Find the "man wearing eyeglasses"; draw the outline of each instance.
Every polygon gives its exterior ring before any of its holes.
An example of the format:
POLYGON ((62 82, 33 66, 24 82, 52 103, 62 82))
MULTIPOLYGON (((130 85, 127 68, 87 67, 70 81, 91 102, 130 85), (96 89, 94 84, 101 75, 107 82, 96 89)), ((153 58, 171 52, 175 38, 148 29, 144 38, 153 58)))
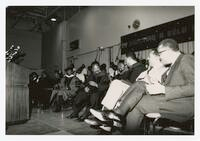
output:
MULTIPOLYGON (((130 101, 129 103, 122 104, 107 115, 106 116, 110 119, 116 121, 116 120, 122 123, 125 118, 126 122, 123 132, 126 134, 134 134, 133 130, 134 131, 139 128, 145 114, 150 113, 160 113, 162 117, 173 120, 179 122, 183 122, 194 118, 194 56, 190 55, 182 54, 179 50, 178 45, 176 41, 172 39, 165 39, 159 43, 157 50, 159 54, 161 62, 169 68, 163 75, 162 78, 163 78, 161 83, 151 84, 146 84, 146 92, 147 94, 143 96, 141 100, 136 104, 138 105, 131 105, 130 101)), ((136 94, 132 94, 133 97, 136 94)))
POLYGON ((162 75, 166 75, 164 80, 163 80, 162 84, 155 84, 147 85, 146 88, 148 94, 144 96, 141 100, 132 111, 128 113, 126 120, 127 120, 126 127, 125 127, 127 131, 131 131, 138 128, 145 114, 150 113, 160 113, 163 118, 170 119, 179 122, 183 122, 188 120, 193 119, 194 115, 194 57, 191 55, 182 54, 179 50, 178 45, 176 41, 172 39, 165 39, 159 43, 157 50, 159 54, 161 62, 165 65, 169 67, 168 71, 162 75))

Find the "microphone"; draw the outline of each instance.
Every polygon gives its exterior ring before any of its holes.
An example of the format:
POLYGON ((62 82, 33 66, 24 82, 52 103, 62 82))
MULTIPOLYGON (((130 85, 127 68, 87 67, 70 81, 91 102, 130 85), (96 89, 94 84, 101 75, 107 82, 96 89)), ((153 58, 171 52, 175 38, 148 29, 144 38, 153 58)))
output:
POLYGON ((8 54, 14 47, 14 45, 10 45, 12 46, 9 48, 10 49, 6 51, 6 55, 8 55, 8 54))

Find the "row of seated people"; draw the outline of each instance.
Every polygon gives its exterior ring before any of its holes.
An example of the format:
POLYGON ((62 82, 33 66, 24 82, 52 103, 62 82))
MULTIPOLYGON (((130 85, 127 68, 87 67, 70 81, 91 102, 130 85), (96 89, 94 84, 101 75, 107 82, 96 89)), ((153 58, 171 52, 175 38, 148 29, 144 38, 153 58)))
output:
MULTIPOLYGON (((104 64, 103 63, 100 67, 99 75, 97 77, 93 71, 92 71, 90 66, 86 69, 84 63, 82 66, 75 71, 73 71, 73 67, 68 67, 70 68, 65 69, 65 75, 60 77, 58 77, 58 83, 54 86, 56 86, 54 90, 52 92, 50 100, 50 103, 55 102, 55 98, 57 99, 56 102, 60 105, 62 100, 64 101, 65 102, 70 99, 72 99, 71 102, 72 105, 75 105, 81 98, 85 98, 83 93, 84 89, 87 89, 87 95, 95 91, 96 91, 96 87, 92 86, 92 80, 95 81, 102 81, 101 83, 107 83, 108 79, 106 79, 107 74, 106 73, 106 65, 104 64), (103 81, 100 78, 104 76, 105 76, 103 81), (62 99, 61 101, 57 100, 61 97, 59 96, 63 97, 60 99, 62 99)), ((85 101, 83 99, 80 104, 84 106, 85 105, 86 105, 85 101)), ((78 106, 81 111, 81 106, 78 105, 78 106)))
MULTIPOLYGON (((50 100, 50 105, 54 102, 59 105, 64 102, 65 104, 69 99, 71 103, 70 107, 71 105, 76 112, 70 116, 72 117, 70 118, 77 117, 80 110, 84 107, 89 105, 90 103, 88 100, 90 96, 88 96, 92 93, 97 93, 96 97, 95 94, 91 97, 91 101, 95 101, 96 106, 100 106, 97 101, 99 101, 105 92, 106 89, 109 82, 108 76, 106 72, 106 65, 104 64, 103 63, 100 67, 98 62, 93 62, 92 65, 93 67, 93 64, 98 64, 98 70, 93 70, 91 66, 90 66, 86 69, 85 65, 84 64, 79 68, 75 71, 73 71, 73 67, 68 67, 70 68, 65 69, 65 74, 63 77, 59 77, 58 83, 59 84, 55 85, 56 87, 52 92, 50 100), (97 88, 95 83, 101 83, 101 89, 97 92, 97 88), (62 99, 59 101, 60 97, 62 99)), ((58 109, 54 111, 60 111, 60 105, 58 109)))
MULTIPOLYGON (((65 69, 65 73, 63 75, 61 71, 57 70, 54 71, 54 78, 50 78, 46 71, 43 71, 40 76, 35 72, 31 73, 30 76, 29 88, 30 96, 30 113, 32 109, 32 106, 36 106, 40 105, 44 109, 49 108, 49 104, 53 107, 53 111, 59 112, 62 106, 68 102, 70 102, 73 106, 74 112, 70 118, 77 117, 79 112, 83 107, 87 106, 88 108, 85 114, 86 118, 89 113, 89 107, 97 107, 94 109, 98 109, 102 106, 100 103, 106 92, 109 86, 110 81, 114 79, 122 79, 127 80, 132 83, 136 76, 133 74, 137 71, 136 75, 138 75, 137 69, 136 71, 129 75, 129 70, 128 72, 123 60, 120 60, 115 71, 115 75, 107 74, 106 68, 105 64, 100 65, 97 61, 93 62, 87 69, 84 64, 76 70, 73 65, 65 69), (91 102, 88 101, 89 97, 91 98, 91 102), (99 84, 99 88, 97 88, 97 84, 99 84), (93 96, 88 96, 91 95, 93 96)), ((132 65, 136 63, 131 59, 128 61, 128 65, 130 68, 130 72, 132 65)), ((134 59, 136 59, 135 55, 134 57, 130 56, 134 59)), ((144 69, 143 64, 141 69, 144 69)))
MULTIPOLYGON (((87 85, 81 90, 78 93, 74 100, 73 107, 72 105, 73 113, 67 117, 70 118, 78 118, 82 121, 87 118, 90 114, 89 109, 93 109, 98 110, 102 108, 102 106, 101 102, 105 95, 109 87, 111 85, 117 81, 112 81, 110 85, 110 81, 110 80, 108 75, 107 75, 106 71, 101 70, 101 68, 98 62, 93 62, 91 65, 92 74, 89 77, 87 81, 87 85), (79 117, 79 113, 86 105, 86 109, 84 113, 84 114, 79 117)), ((115 74, 117 75, 112 76, 112 79, 122 80, 123 82, 124 83, 129 85, 135 82, 136 79, 140 73, 146 69, 144 65, 139 62, 134 53, 130 52, 127 52, 125 60, 126 64, 128 67, 127 71, 125 68, 124 62, 120 60, 118 64, 119 68, 119 72, 115 74)))
POLYGON ((84 66, 80 68, 74 73, 73 68, 69 68, 65 70, 65 76, 58 74, 57 72, 58 78, 51 95, 50 103, 59 97, 56 96, 61 96, 63 100, 73 99, 72 106, 73 111, 71 115, 67 116, 69 118, 78 118, 82 121, 84 120, 89 124, 94 125, 101 129, 111 133, 113 129, 117 129, 124 134, 135 134, 132 132, 140 128, 139 127, 143 119, 144 115, 151 112, 155 113, 159 113, 166 118, 181 122, 193 118, 194 114, 194 59, 192 55, 184 55, 179 51, 177 42, 172 39, 166 39, 159 44, 157 50, 152 51, 149 55, 148 62, 149 60, 149 65, 148 69, 138 60, 133 52, 126 52, 125 63, 128 67, 127 70, 123 61, 119 61, 118 66, 118 72, 113 75, 108 75, 106 72, 106 65, 100 65, 98 62, 94 61, 86 72, 84 66), (85 107, 87 107, 83 115, 79 116, 80 111, 85 107), (93 118, 87 119, 92 112, 93 118))
MULTIPOLYGON (((158 113, 164 118, 169 119, 173 121, 181 123, 194 118, 194 56, 192 55, 184 54, 179 51, 178 45, 176 41, 172 39, 165 39, 159 43, 158 48, 150 53, 148 58, 149 62, 149 68, 140 74, 139 71, 135 79, 132 83, 127 83, 127 81, 120 81, 118 80, 112 81, 110 86, 105 96, 101 102, 103 106, 102 110, 98 110, 91 108, 90 111, 94 117, 89 119, 84 120, 89 124, 97 127, 107 132, 111 133, 117 130, 118 131, 123 134, 137 134, 145 115, 149 113, 158 113)), ((128 57, 127 60, 128 63, 128 57)))
POLYGON ((78 70, 74 73, 75 72, 73 67, 66 68, 64 75, 60 70, 56 70, 54 71, 54 75, 51 79, 49 76, 46 72, 47 71, 43 71, 40 76, 35 72, 31 73, 29 79, 30 77, 29 84, 30 103, 30 107, 34 106, 41 107, 44 109, 49 108, 50 105, 58 106, 54 108, 58 108, 56 111, 59 111, 59 109, 64 100, 65 102, 72 98, 76 95, 76 91, 80 88, 82 83, 84 83, 86 74, 85 66, 82 65, 78 70), (62 96, 61 100, 60 102, 60 100, 61 95, 62 96), (59 101, 60 103, 57 102, 59 101))

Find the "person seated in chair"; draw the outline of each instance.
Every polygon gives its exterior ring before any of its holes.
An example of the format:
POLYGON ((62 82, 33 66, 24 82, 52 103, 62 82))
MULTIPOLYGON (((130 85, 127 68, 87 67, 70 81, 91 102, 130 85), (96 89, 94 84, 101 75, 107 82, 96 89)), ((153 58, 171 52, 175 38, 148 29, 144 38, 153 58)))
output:
POLYGON ((162 117, 178 122, 183 122, 194 118, 194 57, 191 55, 187 55, 180 53, 177 42, 172 39, 165 39, 159 43, 157 50, 161 61, 164 65, 170 67, 162 76, 162 80, 161 84, 159 83, 152 83, 143 85, 144 89, 145 87, 146 94, 137 100, 136 97, 142 94, 138 94, 145 91, 133 91, 124 98, 121 102, 120 106, 111 111, 106 113, 94 112, 94 114, 97 118, 110 126, 116 126, 120 127, 122 124, 123 126, 122 132, 125 134, 134 134, 134 131, 138 130, 145 114, 150 113, 160 113, 162 117))
POLYGON ((126 54, 125 61, 128 67, 128 71, 124 72, 120 77, 121 80, 119 80, 117 79, 112 81, 106 94, 101 103, 102 105, 108 109, 112 109, 114 108, 116 103, 118 100, 130 86, 130 85, 136 81, 136 79, 142 71, 146 70, 146 69, 144 65, 140 63, 133 52, 127 52, 126 54))
POLYGON ((76 76, 71 73, 73 73, 72 68, 69 68, 65 69, 65 74, 63 78, 61 75, 59 75, 58 82, 55 86, 53 91, 52 92, 50 100, 51 105, 54 99, 54 102, 57 102, 58 107, 59 106, 58 110, 55 111, 60 111, 61 105, 65 106, 64 105, 64 103, 69 101, 70 100, 74 97, 75 97, 76 93, 76 92, 78 89, 77 83, 79 83, 76 81, 79 81, 77 77, 74 77, 76 76), (63 98, 62 99, 60 102, 59 97, 63 98))
POLYGON ((116 79, 120 80, 125 79, 126 81, 125 75, 124 77, 124 72, 125 74, 127 70, 128 72, 128 69, 125 64, 124 60, 119 60, 118 65, 117 63, 117 68, 115 77, 112 79, 116 79))
POLYGON ((73 105, 73 113, 69 116, 67 117, 72 118, 77 118, 79 113, 83 108, 83 107, 87 105, 88 107, 85 112, 80 119, 80 120, 84 120, 89 114, 89 106, 90 108, 99 109, 100 107, 100 101, 103 96, 104 96, 107 89, 109 85, 109 79, 106 73, 105 72, 100 70, 100 64, 96 61, 91 64, 92 69, 92 73, 88 78, 85 86, 82 91, 81 89, 78 94, 75 98, 73 105))
POLYGON ((87 70, 84 64, 82 64, 81 67, 78 68, 75 75, 80 81, 81 83, 85 83, 86 82, 87 70))
MULTIPOLYGON (((121 73, 118 77, 118 79, 113 80, 110 85, 108 91, 107 91, 105 96, 101 102, 102 106, 103 104, 103 109, 111 110, 112 109, 116 106, 117 102, 120 98, 130 86, 130 85, 136 81, 136 79, 139 75, 139 74, 145 70, 146 70, 145 66, 139 62, 139 61, 136 57, 134 53, 135 52, 127 52, 126 54, 125 61, 126 65, 127 63, 128 69, 128 70, 124 72, 123 71, 125 66, 122 64, 121 63, 123 62, 119 62, 119 66, 120 64, 123 65, 119 67, 121 67, 123 66, 121 73), (121 80, 118 80, 119 79, 121 80)), ((92 118, 90 119, 86 119, 85 122, 90 124, 91 123, 98 124, 93 121, 96 120, 92 118)))
MULTIPOLYGON (((153 49, 150 53, 148 58, 149 66, 147 70, 142 72, 137 78, 135 82, 131 85, 119 99, 117 99, 116 103, 114 105, 113 109, 120 105, 121 101, 128 95, 132 94, 134 90, 135 91, 139 91, 142 93, 138 93, 137 99, 139 100, 145 92, 145 90, 143 86, 145 84, 157 83, 161 83, 161 77, 162 75, 168 68, 163 65, 160 61, 160 59, 158 53, 154 50, 153 49)), ((90 125, 90 123, 95 124, 95 122, 93 121, 89 122, 87 121, 90 125)), ((106 109, 110 109, 105 106, 104 110, 106 109)), ((93 113, 98 111, 96 111, 92 109, 93 111, 93 113)))

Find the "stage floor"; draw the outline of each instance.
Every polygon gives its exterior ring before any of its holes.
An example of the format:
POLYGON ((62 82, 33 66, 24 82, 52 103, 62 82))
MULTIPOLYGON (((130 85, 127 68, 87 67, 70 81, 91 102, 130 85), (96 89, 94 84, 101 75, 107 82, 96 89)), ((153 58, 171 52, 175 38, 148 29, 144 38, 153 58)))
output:
POLYGON ((69 119, 65 117, 70 114, 72 112, 71 108, 67 108, 69 109, 65 109, 60 112, 57 113, 53 112, 49 109, 45 110, 37 109, 33 109, 32 115, 30 120, 23 124, 14 125, 8 126, 7 130, 6 131, 6 135, 95 135, 97 134, 97 130, 90 128, 90 126, 84 122, 81 122, 76 119, 69 119))

